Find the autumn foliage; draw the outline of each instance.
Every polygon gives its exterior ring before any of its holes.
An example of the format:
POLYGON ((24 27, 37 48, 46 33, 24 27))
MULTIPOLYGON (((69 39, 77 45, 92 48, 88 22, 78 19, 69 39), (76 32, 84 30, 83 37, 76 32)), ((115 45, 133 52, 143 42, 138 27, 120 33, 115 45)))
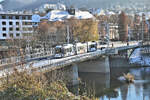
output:
POLYGON ((56 80, 58 81, 49 82, 47 78, 40 72, 35 72, 31 74, 30 72, 24 69, 22 72, 20 72, 17 70, 14 71, 14 72, 8 80, 8 77, 1 82, 0 91, 0 100, 75 100, 73 99, 80 100, 91 100, 85 97, 80 96, 76 96, 70 92, 68 90, 66 86, 63 82, 64 81, 56 80))
POLYGON ((98 31, 98 22, 95 22, 97 21, 91 19, 85 20, 80 20, 70 19, 69 22, 71 29, 71 31, 73 35, 74 40, 76 40, 80 42, 90 41, 94 41, 98 40, 99 36, 98 31))
POLYGON ((73 19, 69 19, 65 21, 60 22, 60 21, 55 22, 43 21, 39 24, 39 26, 36 31, 37 31, 37 33, 38 41, 42 41, 51 43, 56 44, 61 44, 67 42, 67 28, 69 25, 69 33, 70 39, 70 43, 73 43, 75 41, 81 42, 88 41, 93 41, 98 40, 99 37, 98 32, 98 22, 94 20, 90 19, 82 20, 75 19, 71 18, 73 19))

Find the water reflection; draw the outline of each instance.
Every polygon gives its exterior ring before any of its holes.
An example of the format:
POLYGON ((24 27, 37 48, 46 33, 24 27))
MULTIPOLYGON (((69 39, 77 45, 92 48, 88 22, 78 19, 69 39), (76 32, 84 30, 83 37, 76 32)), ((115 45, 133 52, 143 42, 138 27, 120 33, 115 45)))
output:
POLYGON ((150 68, 133 68, 127 69, 129 68, 124 69, 120 68, 122 69, 112 69, 111 74, 109 75, 102 75, 98 73, 80 73, 79 75, 83 82, 84 81, 88 87, 94 86, 95 96, 99 98, 101 99, 99 100, 150 100, 150 68), (133 84, 127 84, 118 80, 118 77, 122 75, 122 73, 126 73, 129 72, 134 75, 135 75, 135 83, 133 84), (113 71, 114 70, 116 71, 113 71))

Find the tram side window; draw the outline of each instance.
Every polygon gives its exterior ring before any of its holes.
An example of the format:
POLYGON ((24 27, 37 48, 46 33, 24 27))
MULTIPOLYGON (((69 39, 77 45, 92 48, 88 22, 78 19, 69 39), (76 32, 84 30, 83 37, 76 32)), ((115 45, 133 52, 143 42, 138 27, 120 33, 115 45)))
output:
POLYGON ((81 47, 82 46, 78 47, 78 51, 79 51, 83 48, 81 47))
POLYGON ((85 47, 80 47, 80 50, 83 50, 84 48, 85 47))
POLYGON ((69 48, 68 47, 67 52, 71 52, 71 49, 69 48))
POLYGON ((70 48, 70 52, 74 51, 73 50, 73 48, 70 48))
POLYGON ((67 49, 64 49, 64 54, 68 53, 67 52, 67 49))
POLYGON ((80 51, 80 47, 78 47, 78 51, 80 51))
POLYGON ((71 52, 72 51, 71 48, 68 48, 64 50, 64 52, 65 54, 71 52))

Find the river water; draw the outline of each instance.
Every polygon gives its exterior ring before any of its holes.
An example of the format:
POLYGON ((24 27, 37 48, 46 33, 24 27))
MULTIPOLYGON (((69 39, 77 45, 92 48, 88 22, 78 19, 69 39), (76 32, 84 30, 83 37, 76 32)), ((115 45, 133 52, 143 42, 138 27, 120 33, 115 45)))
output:
MULTIPOLYGON (((81 80, 84 84, 84 88, 85 87, 87 91, 93 91, 91 92, 94 96, 101 100, 150 100, 150 67, 141 67, 135 68, 131 67, 133 68, 111 68, 111 73, 109 74, 91 73, 79 73, 79 76, 81 80), (119 77, 123 75, 123 73, 128 73, 128 72, 134 75, 135 77, 135 82, 131 84, 127 84, 125 81, 118 79, 119 77)), ((83 87, 79 89, 82 90, 83 88, 83 87)))

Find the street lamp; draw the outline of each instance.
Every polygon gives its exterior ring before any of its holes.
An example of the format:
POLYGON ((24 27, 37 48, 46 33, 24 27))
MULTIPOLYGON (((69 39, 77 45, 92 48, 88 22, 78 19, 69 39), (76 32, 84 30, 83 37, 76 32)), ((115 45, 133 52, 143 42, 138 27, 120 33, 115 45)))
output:
POLYGON ((69 29, 69 25, 67 25, 67 44, 69 44, 70 40, 70 36, 69 29))
POLYGON ((150 25, 149 21, 146 21, 146 22, 148 26, 148 37, 147 41, 149 41, 150 35, 150 25))
POLYGON ((128 35, 128 40, 131 41, 131 30, 129 26, 128 35))
POLYGON ((106 32, 107 32, 106 36, 107 42, 107 46, 109 47, 110 38, 109 29, 109 23, 105 23, 106 27, 106 32))

